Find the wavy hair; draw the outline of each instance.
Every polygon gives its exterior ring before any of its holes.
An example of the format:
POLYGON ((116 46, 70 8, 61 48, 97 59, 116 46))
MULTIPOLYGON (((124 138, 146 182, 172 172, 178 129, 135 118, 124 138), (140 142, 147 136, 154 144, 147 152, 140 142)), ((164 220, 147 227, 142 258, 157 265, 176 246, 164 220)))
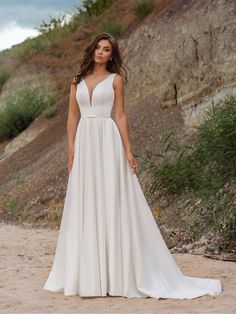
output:
POLYGON ((121 56, 120 50, 116 39, 108 33, 103 32, 99 34, 93 39, 93 40, 87 47, 84 52, 83 60, 80 64, 80 68, 78 72, 73 78, 71 84, 73 84, 77 85, 87 74, 91 73, 92 70, 94 65, 94 61, 93 58, 96 47, 98 43, 101 39, 105 39, 109 41, 112 47, 112 57, 111 55, 112 60, 109 59, 106 66, 107 71, 111 72, 112 73, 117 73, 121 75, 126 83, 128 82, 127 77, 127 73, 126 66, 124 66, 121 56))

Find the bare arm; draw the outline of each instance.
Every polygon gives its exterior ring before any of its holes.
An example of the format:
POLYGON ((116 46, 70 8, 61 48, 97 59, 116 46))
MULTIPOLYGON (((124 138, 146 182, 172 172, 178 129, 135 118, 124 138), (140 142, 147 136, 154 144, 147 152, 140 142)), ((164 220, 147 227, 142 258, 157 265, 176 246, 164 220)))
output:
POLYGON ((78 104, 76 98, 76 86, 78 85, 71 84, 70 93, 69 104, 69 108, 67 124, 67 128, 68 148, 68 170, 70 171, 72 166, 74 153, 74 143, 77 125, 80 118, 80 112, 78 104))
POLYGON ((119 129, 121 136, 128 160, 133 170, 133 172, 138 171, 138 166, 137 162, 133 156, 131 143, 129 133, 128 121, 124 111, 124 84, 121 75, 117 74, 114 79, 113 85, 114 85, 115 96, 114 111, 114 119, 119 129))

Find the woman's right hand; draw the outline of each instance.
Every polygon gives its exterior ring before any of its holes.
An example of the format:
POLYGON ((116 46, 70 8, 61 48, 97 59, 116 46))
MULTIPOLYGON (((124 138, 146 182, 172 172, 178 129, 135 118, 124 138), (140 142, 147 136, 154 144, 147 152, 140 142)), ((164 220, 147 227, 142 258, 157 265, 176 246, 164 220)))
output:
POLYGON ((74 156, 74 148, 70 148, 68 154, 68 156, 67 169, 69 173, 72 169, 74 156))

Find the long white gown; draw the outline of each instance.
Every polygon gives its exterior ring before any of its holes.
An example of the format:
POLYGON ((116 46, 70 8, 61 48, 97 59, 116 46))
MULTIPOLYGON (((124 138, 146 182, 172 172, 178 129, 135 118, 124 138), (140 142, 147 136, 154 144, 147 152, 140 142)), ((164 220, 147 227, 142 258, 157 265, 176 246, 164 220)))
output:
POLYGON ((65 296, 73 295, 86 296, 107 296, 140 297, 189 299, 208 294, 214 296, 219 295, 222 291, 221 281, 217 279, 197 278, 183 275, 166 245, 146 200, 136 175, 132 171, 127 159, 119 130, 115 122, 111 117, 111 112, 114 102, 114 96, 113 81, 116 74, 112 73, 107 77, 99 82, 94 89, 90 101, 88 86, 83 79, 77 86, 76 97, 80 108, 81 116, 77 127, 74 146, 75 150, 73 165, 69 177, 61 223, 53 265, 43 289, 54 291, 63 291, 65 296))

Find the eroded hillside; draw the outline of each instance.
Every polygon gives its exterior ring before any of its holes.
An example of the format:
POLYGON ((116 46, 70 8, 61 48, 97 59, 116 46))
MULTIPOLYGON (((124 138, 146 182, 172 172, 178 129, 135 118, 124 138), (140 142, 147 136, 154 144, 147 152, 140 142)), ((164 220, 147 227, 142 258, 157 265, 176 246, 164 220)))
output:
POLYGON ((0 206, 1 220, 17 223, 27 222, 43 226, 57 226, 63 205, 68 176, 66 168, 67 154, 67 143, 66 126, 70 80, 76 72, 85 47, 91 40, 90 33, 95 32, 99 24, 106 18, 118 20, 123 24, 124 33, 119 42, 125 63, 130 69, 129 82, 125 90, 125 105, 130 127, 130 132, 135 154, 139 155, 145 148, 157 150, 160 146, 160 134, 171 131, 177 135, 184 134, 191 127, 198 124, 203 112, 214 96, 218 102, 228 89, 235 90, 236 84, 235 72, 236 4, 233 0, 206 1, 200 0, 157 0, 151 13, 141 23, 132 12, 133 1, 118 0, 110 8, 85 26, 80 26, 63 40, 50 48, 33 56, 26 62, 18 66, 17 70, 7 83, 10 85, 20 72, 23 76, 29 69, 35 73, 45 71, 63 95, 56 105, 55 115, 50 119, 40 116, 24 131, 14 139, 1 144, 0 169, 0 206))

